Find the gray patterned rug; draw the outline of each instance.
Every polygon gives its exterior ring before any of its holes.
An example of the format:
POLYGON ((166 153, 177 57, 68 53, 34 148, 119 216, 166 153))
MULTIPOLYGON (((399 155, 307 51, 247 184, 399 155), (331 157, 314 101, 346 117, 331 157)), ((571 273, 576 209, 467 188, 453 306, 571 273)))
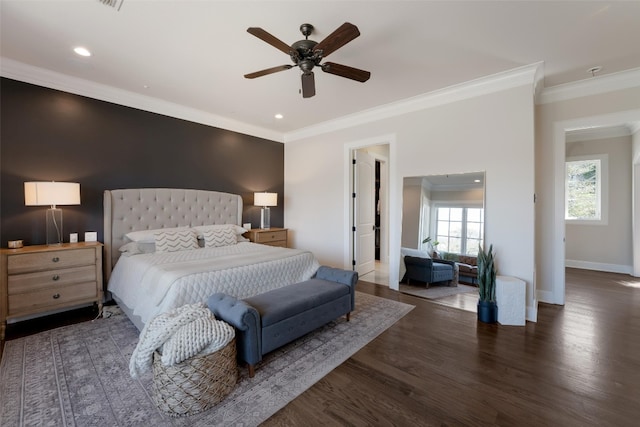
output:
POLYGON ((408 313, 414 306, 357 292, 356 307, 348 323, 343 317, 268 355, 258 367, 254 378, 250 379, 245 368, 241 368, 238 384, 232 393, 216 407, 202 413, 182 418, 171 418, 157 409, 150 396, 153 377, 150 373, 135 381, 129 375, 129 359, 137 343, 138 331, 125 315, 116 313, 111 317, 64 327, 7 342, 0 366, 0 426, 176 426, 252 426, 260 424, 408 313))

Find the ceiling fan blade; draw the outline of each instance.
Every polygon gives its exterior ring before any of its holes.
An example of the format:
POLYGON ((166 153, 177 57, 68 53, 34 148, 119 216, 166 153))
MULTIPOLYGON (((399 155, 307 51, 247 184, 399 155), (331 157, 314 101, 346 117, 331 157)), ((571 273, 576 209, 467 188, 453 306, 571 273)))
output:
POLYGON ((322 63, 321 67, 323 71, 332 74, 347 78, 361 82, 365 82, 369 79, 371 74, 370 72, 347 66, 331 62, 327 62, 323 64, 322 63))
POLYGON ((278 72, 281 71, 287 70, 293 67, 293 65, 281 65, 283 66, 278 66, 251 73, 244 75, 245 78, 250 79, 251 79, 278 72))
POLYGON ((307 98, 315 96, 315 89, 314 72, 302 73, 302 90, 303 98, 307 98))
POLYGON ((250 27, 246 31, 253 35, 271 45, 280 50, 286 54, 289 55, 292 50, 290 46, 285 43, 261 28, 257 27, 250 27))
POLYGON ((314 52, 322 51, 322 57, 326 57, 333 52, 351 41, 360 35, 358 28, 353 24, 346 22, 314 47, 314 52))

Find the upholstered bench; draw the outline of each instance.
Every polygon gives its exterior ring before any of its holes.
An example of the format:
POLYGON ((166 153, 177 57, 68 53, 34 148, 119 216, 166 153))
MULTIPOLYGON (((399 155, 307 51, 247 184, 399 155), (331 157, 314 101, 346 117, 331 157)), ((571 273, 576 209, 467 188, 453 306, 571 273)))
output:
POLYGON ((208 306, 217 318, 223 320, 236 328, 237 357, 248 364, 250 377, 254 376, 255 366, 266 354, 312 331, 345 314, 348 322, 350 313, 355 307, 355 286, 358 280, 357 272, 321 266, 313 277, 306 281, 290 285, 242 300, 237 299, 223 293, 215 293, 208 298, 208 306))

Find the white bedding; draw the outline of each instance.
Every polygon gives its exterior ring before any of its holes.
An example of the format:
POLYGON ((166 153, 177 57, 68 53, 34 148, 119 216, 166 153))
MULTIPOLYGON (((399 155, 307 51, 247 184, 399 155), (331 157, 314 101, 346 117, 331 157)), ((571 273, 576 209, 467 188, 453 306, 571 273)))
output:
POLYGON ((183 305, 206 301, 209 296, 216 292, 223 292, 238 298, 245 298, 290 284, 309 279, 318 268, 319 264, 311 252, 244 242, 235 245, 171 252, 133 255, 128 257, 122 256, 115 265, 108 283, 108 290, 133 311, 145 324, 155 316, 183 305))

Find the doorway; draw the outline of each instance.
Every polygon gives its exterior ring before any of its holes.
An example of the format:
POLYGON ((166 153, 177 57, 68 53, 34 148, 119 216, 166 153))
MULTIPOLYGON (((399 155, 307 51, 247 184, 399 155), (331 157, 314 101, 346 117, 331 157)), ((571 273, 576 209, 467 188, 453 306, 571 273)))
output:
POLYGON ((352 240, 353 266, 359 273, 362 280, 387 286, 389 285, 389 160, 389 144, 377 144, 352 150, 353 167, 352 174, 352 229, 353 235, 352 240))
MULTIPOLYGON (((556 249, 554 256, 554 286, 552 292, 552 303, 565 305, 566 242, 565 209, 565 169, 567 138, 568 132, 578 129, 586 129, 607 128, 625 126, 632 130, 631 135, 637 133, 640 122, 640 110, 633 110, 624 112, 565 121, 556 123, 554 131, 555 151, 555 225, 555 238, 554 245, 556 249)), ((637 249, 640 245, 640 235, 637 224, 632 224, 633 230, 632 256, 633 262, 632 270, 637 273, 639 267, 637 249)), ((634 172, 638 169, 633 168, 632 179, 635 187, 640 184, 640 177, 634 172)), ((632 205, 632 218, 635 218, 638 214, 636 205, 632 205)), ((637 158, 634 163, 639 163, 637 158)))

